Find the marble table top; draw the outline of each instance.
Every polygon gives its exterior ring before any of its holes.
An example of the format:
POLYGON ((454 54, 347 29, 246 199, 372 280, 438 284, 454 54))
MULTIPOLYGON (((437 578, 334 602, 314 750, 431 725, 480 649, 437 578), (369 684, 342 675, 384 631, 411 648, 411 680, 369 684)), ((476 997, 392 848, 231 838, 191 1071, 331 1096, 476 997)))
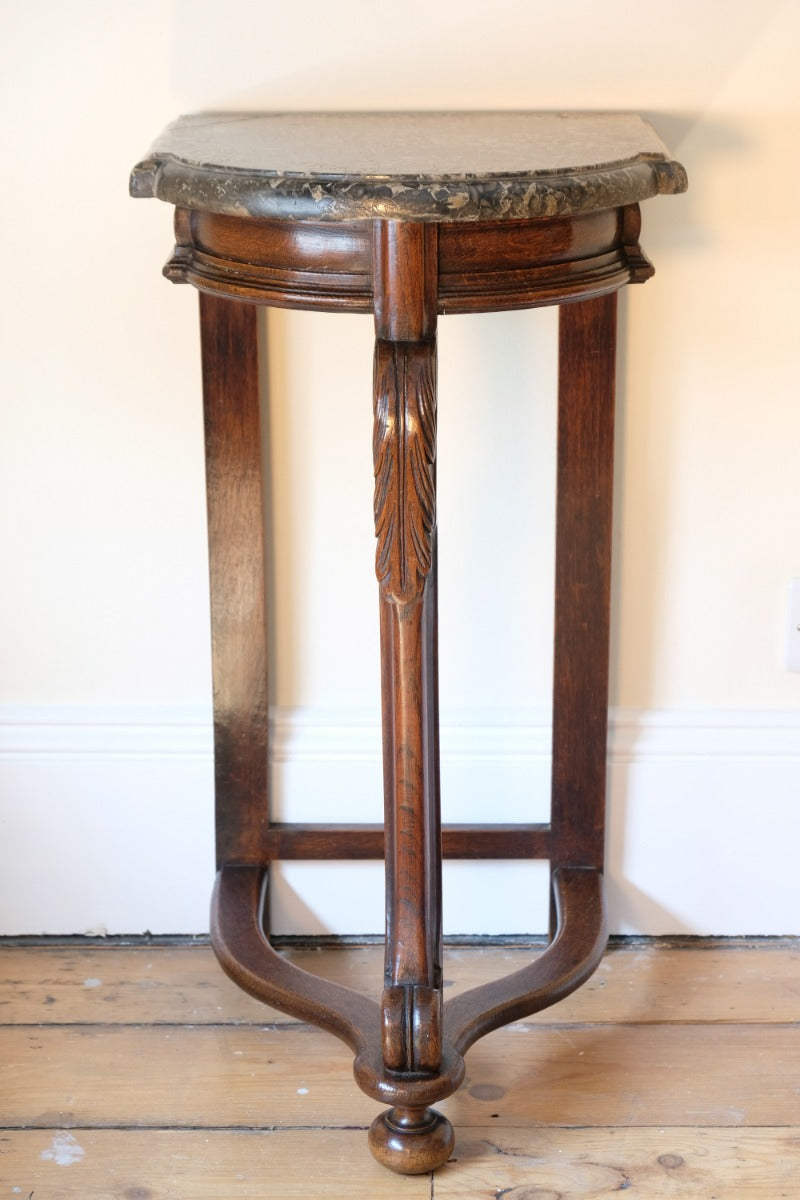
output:
POLYGON ((175 205, 232 215, 330 221, 384 218, 430 221, 464 221, 530 218, 563 215, 635 203, 660 193, 679 193, 687 187, 685 170, 670 154, 648 123, 635 114, 530 112, 389 113, 222 113, 186 115, 169 125, 131 175, 131 195, 159 198, 175 205))

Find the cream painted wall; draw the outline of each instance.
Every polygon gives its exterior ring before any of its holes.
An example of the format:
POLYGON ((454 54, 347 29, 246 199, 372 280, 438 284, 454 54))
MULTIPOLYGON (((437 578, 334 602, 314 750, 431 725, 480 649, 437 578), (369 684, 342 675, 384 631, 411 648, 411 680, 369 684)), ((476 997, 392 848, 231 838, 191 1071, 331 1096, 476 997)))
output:
MULTIPOLYGON (((24 0, 0 3, 3 217, 0 657, 0 932, 203 930, 210 864, 209 678, 199 375, 194 295, 159 278, 172 239, 167 206, 127 200, 127 171, 172 116, 198 108, 628 108, 646 113, 690 173, 689 194, 646 203, 642 241, 658 274, 623 297, 613 647, 610 889, 615 927, 646 932, 796 932, 799 895, 790 848, 800 829, 800 677, 783 669, 785 587, 800 571, 800 416, 796 302, 800 6, 794 0, 562 3, 507 0, 493 22, 474 0, 389 5, 351 0, 290 6, 242 0, 24 0), (776 851, 756 852, 745 822, 765 819, 779 827, 776 851), (163 881, 177 853, 182 887, 163 881)), ((497 810, 470 787, 482 770, 509 776, 513 808, 528 784, 542 804, 548 694, 555 314, 544 312, 443 320, 440 333, 442 709, 449 736, 445 804, 497 810), (462 730, 474 729, 483 764, 473 772, 462 730)), ((369 319, 270 313, 275 602, 280 630, 272 692, 282 736, 278 776, 287 811, 310 809, 323 762, 337 804, 374 804, 377 618, 372 573, 369 319)), ((278 919, 287 929, 380 926, 380 881, 347 875, 339 887, 300 870, 281 884, 278 919), (334 913, 330 890, 348 900, 334 913)), ((543 914, 511 920, 504 892, 527 898, 506 867, 460 882, 453 867, 451 926, 462 931, 535 929, 543 914)))

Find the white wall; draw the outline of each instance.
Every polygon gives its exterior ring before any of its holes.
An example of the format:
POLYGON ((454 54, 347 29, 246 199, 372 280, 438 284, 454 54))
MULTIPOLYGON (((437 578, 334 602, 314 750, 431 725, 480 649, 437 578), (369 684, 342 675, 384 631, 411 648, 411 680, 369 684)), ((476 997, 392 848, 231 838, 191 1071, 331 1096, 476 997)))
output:
MULTIPOLYGON (((690 173, 690 193, 646 203, 642 244, 657 266, 655 280, 623 297, 612 687, 609 883, 614 928, 647 932, 796 933, 800 892, 793 856, 800 832, 800 677, 783 669, 785 587, 800 571, 800 417, 796 303, 800 6, 792 0, 676 0, 654 3, 507 0, 492 18, 476 0, 414 0, 403 7, 360 0, 292 5, 238 0, 6 0, 0 7, 3 189, 0 450, 0 932, 203 931, 212 865, 209 676, 202 455, 195 297, 158 274, 172 244, 169 209, 126 198, 127 171, 177 113, 203 108, 626 108, 646 113, 690 173)), ((440 333, 442 677, 444 805, 448 814, 540 813, 546 800, 555 315, 543 312, 443 320, 440 333)), ((284 814, 373 820, 379 808, 375 588, 372 575, 369 319, 270 313, 275 601, 281 635, 275 650, 276 779, 284 814)), ((289 930, 380 929, 381 881, 374 866, 286 870, 276 905, 278 924, 289 930)), ((447 927, 463 932, 538 930, 545 923, 541 869, 449 867, 447 927)))

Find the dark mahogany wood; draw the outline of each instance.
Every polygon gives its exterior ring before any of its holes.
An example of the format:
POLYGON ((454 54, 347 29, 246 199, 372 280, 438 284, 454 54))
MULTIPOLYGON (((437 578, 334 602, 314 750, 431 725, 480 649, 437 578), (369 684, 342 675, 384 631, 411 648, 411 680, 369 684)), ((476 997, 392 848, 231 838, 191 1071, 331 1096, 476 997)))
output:
POLYGON ((487 1032, 553 1004, 582 983, 600 962, 607 936, 603 881, 616 323, 616 292, 654 273, 639 244, 641 198, 686 187, 685 172, 638 117, 610 114, 315 115, 206 114, 180 120, 133 173, 133 194, 160 196, 175 204, 176 246, 164 273, 200 290, 207 468, 214 690, 218 873, 212 908, 212 943, 225 971, 251 995, 337 1035, 353 1050, 356 1082, 387 1109, 372 1124, 368 1140, 375 1158, 397 1172, 435 1170, 453 1151, 453 1127, 431 1107, 460 1087, 467 1048, 487 1032), (436 462, 436 316, 533 307, 560 304, 551 823, 441 826, 438 737, 436 462), (380 615, 385 825, 270 823, 263 505, 256 304, 374 314, 374 508, 380 615), (381 859, 386 871, 386 972, 380 1003, 301 971, 269 944, 269 865, 281 859, 381 859), (546 950, 525 969, 444 1001, 442 986, 441 859, 546 858, 551 863, 552 935, 546 950), (312 164, 334 161, 340 142, 354 157, 349 168, 319 172, 312 164), (424 134, 416 145, 408 139, 412 126, 424 134))
POLYGON ((608 659, 613 471, 616 322, 616 294, 563 306, 559 314, 559 361, 554 654, 551 867, 584 865, 601 871, 603 867, 608 684, 608 659))
MULTIPOLYGON (((382 1054, 386 1071, 437 1073, 441 1062, 442 956, 441 899, 441 849, 436 658, 436 342, 438 259, 438 226, 400 222, 375 222, 373 229, 373 282, 376 337, 374 383, 374 437, 376 572, 380 587, 386 886, 385 984, 382 1001, 382 1054)), ((416 1123, 431 1133, 433 1117, 421 1112, 416 1123)), ((413 1113, 407 1112, 399 1126, 411 1136, 413 1113)))
MULTIPOLYGON (((383 859, 385 852, 384 826, 345 824, 286 824, 272 822, 264 838, 268 859, 307 860, 342 859, 348 860, 383 859)), ((441 832, 441 854, 443 859, 481 860, 530 859, 545 859, 549 857, 550 826, 543 824, 495 824, 454 825, 443 825, 441 832)))
MULTIPOLYGON (((427 227, 438 230, 438 288, 432 300, 441 314, 507 310, 557 303, 576 297, 604 294, 629 282, 644 282, 654 271, 638 245, 639 213, 637 204, 626 207, 530 221, 452 222, 427 227)), ((320 223, 247 218, 176 209, 176 249, 164 272, 174 282, 189 282, 202 290, 281 307, 368 313, 373 311, 372 222, 320 223)), ((388 228, 402 223, 378 222, 388 228)))
POLYGON ((200 307, 205 430, 212 639, 217 857, 219 866, 229 862, 265 862, 269 813, 268 708, 261 437, 257 348, 256 307, 201 294, 200 307))

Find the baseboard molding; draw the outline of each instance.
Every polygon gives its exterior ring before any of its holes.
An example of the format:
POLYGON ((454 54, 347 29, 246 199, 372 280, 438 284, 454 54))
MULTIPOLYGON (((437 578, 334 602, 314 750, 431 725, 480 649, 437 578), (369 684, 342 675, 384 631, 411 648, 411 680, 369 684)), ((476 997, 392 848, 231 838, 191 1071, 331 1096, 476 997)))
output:
MULTIPOLYGON (((139 757, 154 758, 169 757, 210 758, 214 752, 211 713, 189 708, 10 706, 0 709, 0 759, 139 757)), ((621 708, 609 712, 609 762, 630 762, 646 759, 774 759, 800 761, 800 712, 796 710, 682 709, 660 710, 621 708)), ((378 714, 355 710, 333 713, 328 710, 282 708, 271 711, 271 755, 274 763, 379 760, 381 740, 378 714)), ((549 757, 551 729, 547 710, 532 710, 484 713, 446 713, 442 715, 441 756, 462 759, 541 759, 549 757)))
POLYGON ((0 708, 0 759, 19 761, 124 758, 211 758, 214 750, 211 713, 187 708, 151 708, 80 706, 22 706, 0 708))

